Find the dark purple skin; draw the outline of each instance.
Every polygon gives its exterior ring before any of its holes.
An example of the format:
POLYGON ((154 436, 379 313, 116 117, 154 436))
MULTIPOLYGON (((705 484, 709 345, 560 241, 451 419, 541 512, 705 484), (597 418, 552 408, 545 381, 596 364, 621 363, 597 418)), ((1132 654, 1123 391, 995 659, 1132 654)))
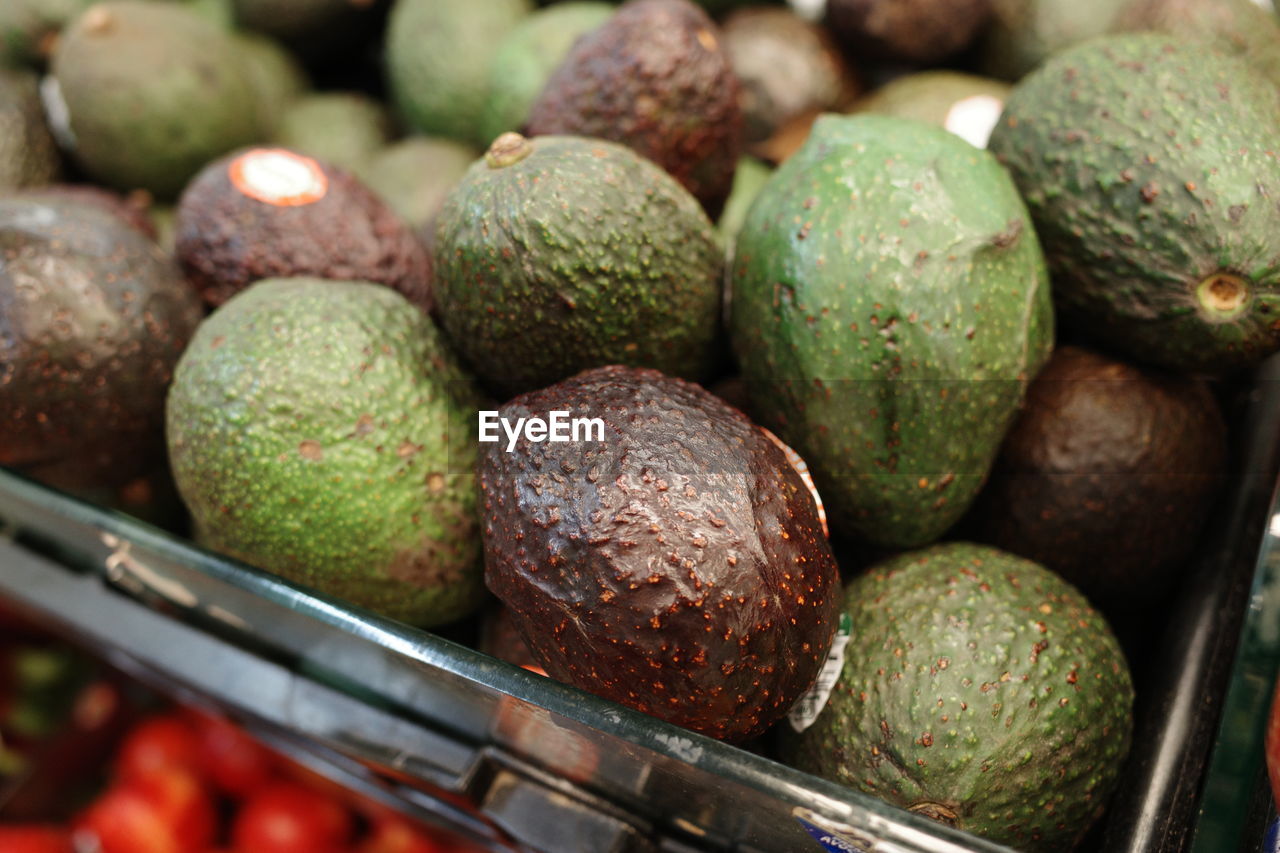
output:
POLYGON ((721 44, 718 29, 704 11, 687 0, 630 0, 599 28, 581 37, 547 82, 530 112, 525 135, 573 135, 600 138, 624 144, 663 167, 697 198, 712 219, 716 219, 730 191, 745 132, 739 100, 740 85, 721 44))
POLYGON ((0 466, 65 466, 72 458, 91 481, 120 481, 147 469, 163 456, 162 432, 165 398, 174 367, 201 318, 201 303, 172 261, 156 245, 116 215, 96 205, 65 199, 19 196, 0 199, 0 466))
POLYGON ((572 417, 598 417, 606 424, 603 442, 520 442, 506 453, 506 441, 483 445, 480 473, 487 586, 507 605, 524 640, 547 674, 592 693, 715 738, 737 742, 759 734, 784 715, 813 682, 831 642, 840 612, 839 574, 810 492, 777 445, 743 415, 699 386, 651 370, 611 366, 586 371, 553 386, 515 398, 500 410, 502 418, 546 417, 551 410, 568 410, 572 417))
POLYGON ((184 190, 176 211, 175 254, 187 276, 209 306, 217 307, 252 283, 266 278, 310 276, 336 280, 366 281, 388 285, 429 313, 433 307, 430 283, 432 266, 429 254, 417 236, 379 197, 343 169, 317 161, 329 182, 324 197, 307 205, 281 206, 260 201, 241 192, 233 185, 227 169, 247 148, 209 163, 184 190))
POLYGON ((1049 567, 1075 585, 1120 626, 1176 587, 1177 570, 1189 555, 1212 508, 1227 456, 1227 431, 1214 396, 1203 381, 1136 366, 1074 346, 1061 346, 1029 388, 1024 410, 1006 437, 989 481, 974 510, 977 538, 1049 567))

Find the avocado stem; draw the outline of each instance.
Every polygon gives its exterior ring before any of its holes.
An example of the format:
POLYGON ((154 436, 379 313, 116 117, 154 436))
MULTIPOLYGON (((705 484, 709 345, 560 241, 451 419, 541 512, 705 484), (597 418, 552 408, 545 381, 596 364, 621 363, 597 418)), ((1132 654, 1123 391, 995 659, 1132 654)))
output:
POLYGON ((1197 286, 1196 291, 1197 299, 1203 307, 1214 314, 1233 315, 1239 312, 1248 301, 1251 290, 1249 282, 1240 276, 1223 272, 1217 272, 1203 279, 1197 286))
POLYGON ((485 155, 485 159, 490 168, 498 169, 512 165, 522 160, 532 152, 533 148, 531 143, 519 133, 507 132, 496 138, 485 155))

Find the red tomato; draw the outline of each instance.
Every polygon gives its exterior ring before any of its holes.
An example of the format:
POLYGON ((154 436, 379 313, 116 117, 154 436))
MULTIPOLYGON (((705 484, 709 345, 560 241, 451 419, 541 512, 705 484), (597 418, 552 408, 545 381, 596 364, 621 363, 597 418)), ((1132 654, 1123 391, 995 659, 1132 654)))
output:
POLYGON ((66 829, 56 827, 39 825, 0 825, 0 851, 7 853, 74 853, 71 832, 66 829))
POLYGON ((355 853, 453 853, 454 848, 450 845, 438 840, 421 828, 401 817, 389 816, 378 821, 365 841, 356 848, 355 853))
POLYGON ((353 821, 351 813, 341 803, 319 792, 291 782, 273 782, 250 796, 234 819, 232 830, 233 847, 238 850, 255 853, 339 853, 352 835, 353 821))
POLYGON ((192 714, 198 747, 198 755, 204 775, 220 790, 232 796, 243 797, 271 781, 276 767, 275 755, 241 729, 224 719, 204 714, 192 714))
POLYGON ((126 737, 116 757, 115 770, 117 779, 127 782, 145 777, 163 768, 178 767, 199 773, 198 745, 195 733, 182 717, 175 715, 165 715, 147 719, 133 728, 126 737))
POLYGON ((138 790, 128 787, 118 787, 110 790, 92 804, 75 822, 75 837, 83 835, 95 838, 101 853, 188 853, 177 839, 174 829, 166 823, 153 804, 138 790))
POLYGON ((210 792, 196 775, 185 769, 171 767, 161 769, 148 776, 126 784, 128 788, 135 790, 150 804, 165 823, 173 830, 174 836, 185 851, 198 850, 213 844, 217 829, 217 818, 214 800, 210 792))

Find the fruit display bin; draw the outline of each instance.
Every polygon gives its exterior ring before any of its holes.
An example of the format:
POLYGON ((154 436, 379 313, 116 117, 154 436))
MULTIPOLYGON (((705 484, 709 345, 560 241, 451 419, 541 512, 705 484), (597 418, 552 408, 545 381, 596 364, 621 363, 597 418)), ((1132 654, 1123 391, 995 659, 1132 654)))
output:
MULTIPOLYGON (((217 707, 327 775, 492 847, 565 853, 720 851, 775 853, 814 850, 939 853, 1006 850, 736 747, 663 723, 474 650, 452 638, 414 629, 289 584, 122 514, 105 511, 0 469, 0 602, 97 652, 118 667, 179 698, 217 707)), ((1228 395, 1234 451, 1230 481, 1189 567, 1140 687, 1135 743, 1119 790, 1085 848, 1106 851, 1257 850, 1266 813, 1262 734, 1280 648, 1280 500, 1276 493, 1280 443, 1280 360, 1274 358, 1228 395)))

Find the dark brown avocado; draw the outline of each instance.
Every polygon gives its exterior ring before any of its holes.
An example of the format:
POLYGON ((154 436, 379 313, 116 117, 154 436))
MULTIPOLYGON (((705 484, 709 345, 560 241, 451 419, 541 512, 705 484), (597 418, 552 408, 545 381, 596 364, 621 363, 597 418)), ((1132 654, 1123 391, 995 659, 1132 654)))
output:
POLYGON ((834 635, 840 604, 839 577, 813 494, 776 441, 737 411, 699 386, 651 370, 610 366, 595 369, 508 402, 499 414, 510 423, 560 410, 572 418, 600 418, 603 441, 517 441, 509 453, 506 440, 484 445, 480 466, 486 584, 511 610, 522 637, 550 676, 657 717, 720 739, 738 741, 757 735, 782 716, 814 680, 834 635))
POLYGON ((163 456, 162 430, 165 397, 172 370, 201 316, 199 300, 174 264, 151 241, 111 213, 73 201, 0 198, 0 466, 46 466, 73 456, 93 460, 120 478, 147 469, 163 456))
POLYGON ((249 148, 229 155, 206 166, 186 188, 177 208, 175 253, 185 272, 208 304, 216 307, 252 283, 266 278, 311 276, 325 279, 370 281, 390 286, 424 310, 431 310, 431 259, 421 242, 384 201, 346 171, 283 148, 249 148))
POLYGON ((117 216, 152 240, 157 240, 157 231, 148 213, 152 204, 151 195, 142 189, 124 194, 91 184, 51 184, 46 186, 24 189, 20 194, 23 198, 56 200, 63 199, 72 203, 94 206, 117 216))
POLYGON ((530 111, 526 135, 574 135, 600 138, 625 144, 670 172, 702 203, 714 221, 729 193, 742 144, 743 121, 739 100, 739 85, 715 25, 705 12, 687 0, 628 0, 604 25, 580 38, 546 84, 530 111))
POLYGON ((1048 566, 1076 585, 1120 626, 1137 610, 1148 609, 1175 585, 1176 572, 1191 550, 1211 508, 1226 454, 1225 426, 1215 399, 1204 382, 1141 368, 1071 345, 1059 348, 1029 388, 1025 410, 1006 437, 989 481, 975 510, 976 534, 998 547, 1048 566))
POLYGON ((826 23, 841 40, 848 45, 854 56, 925 64, 941 61, 967 46, 982 29, 990 14, 990 0, 829 0, 826 6, 826 23))

